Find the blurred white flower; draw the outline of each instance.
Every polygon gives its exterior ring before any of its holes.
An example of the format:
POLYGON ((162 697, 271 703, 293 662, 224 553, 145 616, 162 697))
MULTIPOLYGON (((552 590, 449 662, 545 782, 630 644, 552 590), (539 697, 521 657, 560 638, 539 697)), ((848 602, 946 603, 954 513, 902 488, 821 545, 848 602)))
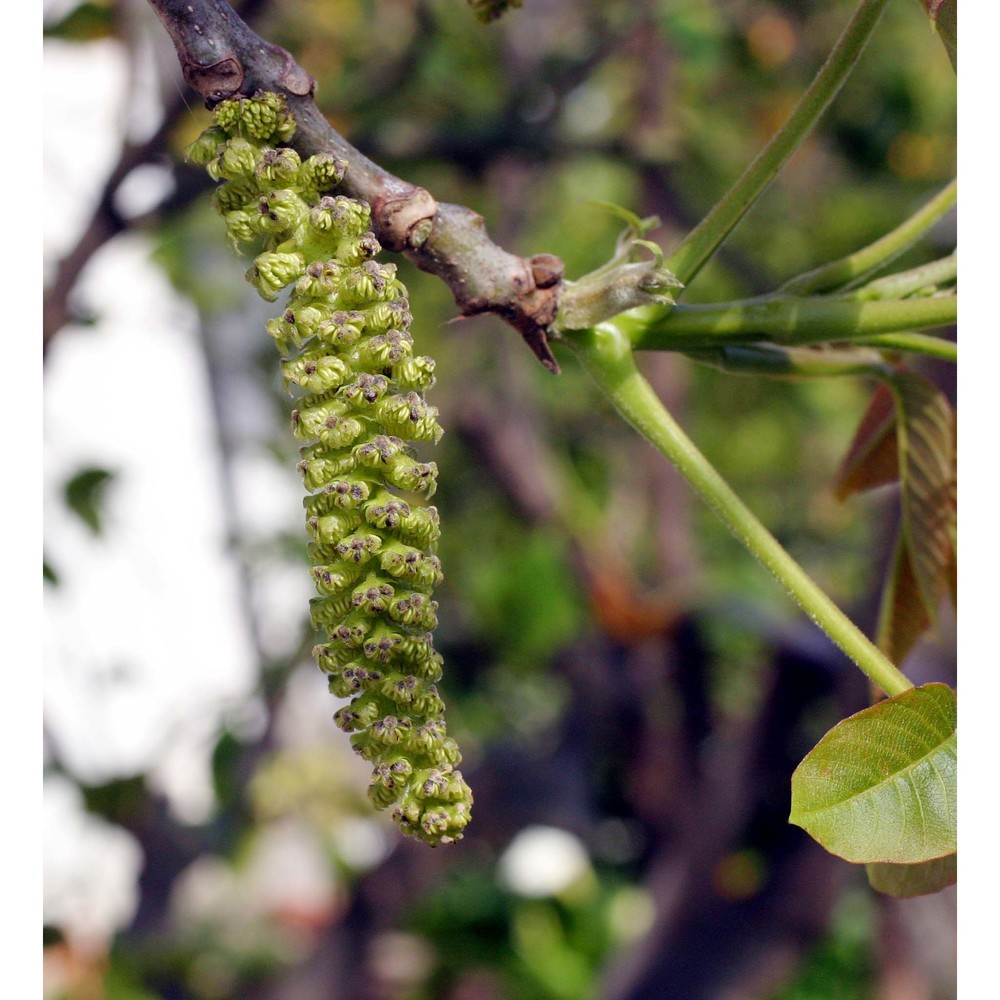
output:
POLYGON ((63 777, 47 777, 43 786, 43 815, 45 834, 43 845, 43 913, 46 924, 58 926, 73 946, 83 952, 93 954, 105 951, 113 934, 132 920, 138 903, 136 882, 143 865, 143 853, 137 841, 126 831, 84 811, 81 794, 75 785, 63 777))
POLYGON ((589 856, 582 842, 569 832, 550 826, 530 826, 521 830, 510 843, 498 862, 498 875, 502 884, 513 892, 530 897, 552 896, 561 893, 591 872, 589 856))

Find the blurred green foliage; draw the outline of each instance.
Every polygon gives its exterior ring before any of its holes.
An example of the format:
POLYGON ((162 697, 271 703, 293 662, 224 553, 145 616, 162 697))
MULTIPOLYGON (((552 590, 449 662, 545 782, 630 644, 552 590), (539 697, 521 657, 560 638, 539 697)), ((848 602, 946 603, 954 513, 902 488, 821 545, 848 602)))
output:
POLYGON ((807 957, 796 981, 779 991, 772 1000, 811 1000, 822 997, 836 997, 845 1000, 871 1000, 875 995, 872 979, 876 966, 873 946, 874 914, 871 901, 867 893, 860 888, 854 888, 843 897, 832 919, 827 937, 807 957))
POLYGON ((107 469, 93 467, 83 469, 72 476, 64 485, 63 494, 66 506, 97 536, 102 532, 102 510, 105 500, 106 491, 115 479, 115 474, 107 469))
POLYGON ((112 36, 115 30, 115 13, 113 5, 106 3, 88 2, 71 7, 60 19, 44 25, 44 33, 46 38, 59 38, 75 42, 84 42, 112 36))
POLYGON ((586 877, 555 898, 522 898, 512 894, 483 873, 472 871, 453 875, 413 911, 405 926, 433 942, 444 959, 423 991, 414 991, 414 998, 443 996, 471 971, 494 982, 510 1000, 565 1000, 593 994, 594 985, 610 955, 632 939, 627 922, 642 918, 644 901, 612 871, 586 877))

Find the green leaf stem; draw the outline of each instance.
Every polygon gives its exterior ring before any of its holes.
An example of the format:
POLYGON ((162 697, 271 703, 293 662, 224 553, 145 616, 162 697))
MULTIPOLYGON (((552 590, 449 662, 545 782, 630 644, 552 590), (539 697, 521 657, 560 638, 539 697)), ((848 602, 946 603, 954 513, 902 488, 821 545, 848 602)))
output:
POLYGON ((829 56, 789 118, 726 194, 668 257, 666 266, 684 285, 689 283, 767 187, 814 126, 842 86, 859 58, 878 22, 888 0, 862 0, 829 56))
POLYGON ((911 246, 948 212, 955 206, 957 198, 957 181, 953 181, 892 231, 862 249, 790 279, 781 286, 780 291, 787 294, 805 295, 831 291, 856 282, 883 268, 911 246))
POLYGON ((609 322, 589 330, 568 332, 565 337, 586 369, 626 421, 666 457, 719 516, 734 535, 774 577, 820 628, 887 694, 898 694, 913 685, 856 627, 788 553, 742 501, 675 422, 637 368, 631 344, 617 323, 609 322))
POLYGON ((951 295, 886 300, 860 301, 848 295, 802 297, 771 294, 740 301, 701 305, 675 304, 669 313, 652 317, 644 310, 615 317, 611 322, 628 334, 637 350, 691 350, 723 343, 766 341, 788 345, 862 340, 883 334, 935 328, 955 324, 957 317, 957 296, 951 295))

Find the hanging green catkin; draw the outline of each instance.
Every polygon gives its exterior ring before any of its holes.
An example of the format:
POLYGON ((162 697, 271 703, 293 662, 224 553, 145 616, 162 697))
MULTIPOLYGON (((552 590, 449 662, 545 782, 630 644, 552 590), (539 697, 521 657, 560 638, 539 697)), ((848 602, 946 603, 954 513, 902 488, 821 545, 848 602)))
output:
POLYGON ((408 300, 393 265, 374 260, 381 247, 370 229, 370 206, 358 200, 324 194, 342 180, 347 165, 323 153, 303 160, 288 145, 296 126, 280 95, 260 93, 222 102, 214 109, 214 123, 190 148, 189 157, 222 183, 213 197, 235 247, 248 242, 262 247, 246 277, 271 302, 286 285, 293 285, 285 310, 266 325, 282 356, 281 366, 286 385, 302 392, 292 416, 294 435, 304 443, 299 468, 309 492, 305 499, 311 570, 319 596, 311 601, 312 623, 329 637, 313 651, 334 695, 353 699, 333 716, 338 726, 351 734, 352 748, 374 766, 368 794, 377 808, 389 808, 403 832, 435 845, 458 841, 471 817, 472 793, 456 766, 462 758, 442 719, 444 706, 436 688, 443 664, 431 641, 438 607, 430 595, 443 576, 435 551, 440 529, 437 509, 422 503, 435 492, 437 468, 413 457, 411 442, 437 442, 441 435, 436 409, 425 402, 423 392, 433 384, 434 361, 413 354, 408 300))

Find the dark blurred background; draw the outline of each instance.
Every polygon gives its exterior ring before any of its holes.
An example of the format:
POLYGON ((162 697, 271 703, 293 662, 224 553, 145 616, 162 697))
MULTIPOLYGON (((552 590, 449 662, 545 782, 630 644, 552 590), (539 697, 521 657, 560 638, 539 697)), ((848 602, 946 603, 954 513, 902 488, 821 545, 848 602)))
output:
MULTIPOLYGON (((172 47, 143 1, 46 3, 46 470, 45 992, 50 999, 167 1000, 948 1000, 954 996, 954 890, 905 902, 875 896, 861 871, 830 856, 787 821, 791 770, 833 722, 868 703, 866 683, 649 448, 615 416, 565 351, 558 380, 543 370, 509 327, 489 317, 460 321, 444 286, 397 259, 410 294, 418 349, 439 363, 432 397, 447 433, 437 451, 445 581, 438 593, 449 731, 458 738, 477 804, 463 843, 441 851, 404 840, 365 800, 367 770, 329 719, 336 707, 310 658, 309 589, 295 452, 266 317, 209 206, 209 182, 182 157, 209 117, 180 82, 172 47)), ((494 240, 519 253, 554 252, 575 278, 609 258, 621 223, 594 200, 662 219, 652 237, 670 252, 781 123, 831 47, 853 4, 724 0, 536 0, 483 28, 460 0, 250 0, 241 7, 258 33, 286 47, 317 80, 319 105, 355 146, 400 176, 483 213, 494 240)), ((822 124, 686 294, 688 302, 740 298, 861 246, 900 222, 955 174, 955 74, 916 3, 890 3, 870 48, 822 124)), ((839 504, 830 485, 873 387, 855 378, 801 383, 733 377, 668 354, 642 357, 644 370, 675 416, 770 529, 862 627, 872 630, 896 515, 892 488, 839 504)), ((905 664, 914 681, 954 679, 954 638, 948 614, 905 664)), ((954 248, 954 219, 945 220, 906 261, 930 260, 954 248)), ((917 367, 953 395, 953 371, 931 362, 917 367)))

